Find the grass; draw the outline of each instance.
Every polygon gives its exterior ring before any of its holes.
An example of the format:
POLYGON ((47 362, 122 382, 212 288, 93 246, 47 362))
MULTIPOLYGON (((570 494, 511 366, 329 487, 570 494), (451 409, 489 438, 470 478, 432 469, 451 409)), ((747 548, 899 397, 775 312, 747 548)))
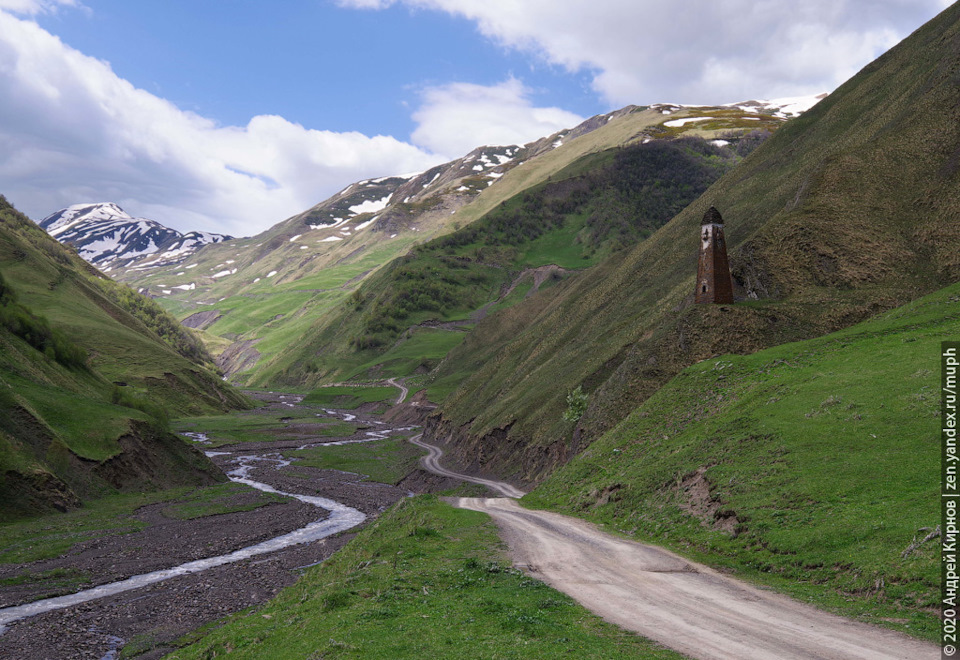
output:
POLYGON ((945 55, 942 45, 960 35, 960 7, 954 5, 800 117, 785 123, 774 135, 649 238, 530 299, 481 322, 436 370, 436 383, 461 383, 444 398, 438 434, 457 433, 465 452, 496 444, 488 454, 488 469, 536 483, 558 464, 614 427, 683 368, 722 353, 745 354, 790 341, 808 339, 847 327, 960 280, 960 225, 951 220, 960 212, 960 192, 951 182, 958 171, 954 151, 944 145, 960 143, 960 125, 947 118, 956 105, 955 86, 946 71, 958 64, 956 51, 945 55), (700 220, 712 203, 724 214, 728 254, 739 295, 756 301, 727 306, 692 305, 700 220), (584 417, 576 425, 562 420, 566 395, 579 385, 590 398, 584 417))
POLYGON ((54 558, 66 553, 77 543, 108 535, 133 533, 144 528, 146 524, 132 517, 134 511, 143 506, 184 496, 189 491, 185 489, 175 489, 171 491, 120 494, 89 501, 82 508, 65 513, 57 513, 39 517, 26 521, 0 524, 0 563, 21 563, 54 558))
POLYGON ((392 375, 408 376, 437 365, 460 341, 450 338, 442 343, 426 343, 421 333, 424 323, 471 319, 481 308, 527 303, 520 295, 501 301, 501 292, 524 270, 552 264, 579 269, 591 266, 613 251, 650 234, 707 187, 738 160, 733 151, 719 149, 702 141, 692 140, 609 149, 589 157, 590 167, 578 162, 498 206, 482 218, 454 232, 425 243, 373 274, 341 304, 318 318, 304 341, 291 341, 274 363, 276 381, 303 386, 361 376, 374 377, 373 368, 392 375))
POLYGON ((505 560, 494 524, 483 514, 451 508, 430 495, 405 500, 360 533, 355 540, 322 565, 307 570, 299 582, 259 609, 233 616, 198 640, 192 634, 181 641, 190 645, 168 656, 182 660, 213 657, 228 653, 237 658, 422 658, 426 657, 459 658, 681 658, 677 654, 601 621, 565 596, 509 567, 505 560))
POLYGON ((365 475, 372 481, 394 485, 398 483, 417 467, 417 463, 423 452, 403 438, 393 438, 385 440, 326 447, 320 446, 292 452, 287 455, 296 459, 295 465, 338 470, 365 475))
POLYGON ((251 489, 241 484, 231 482, 195 491, 187 497, 163 509, 162 513, 165 517, 180 520, 191 520, 208 516, 250 511, 271 504, 292 501, 291 498, 276 494, 251 489), (242 501, 235 501, 239 495, 253 495, 252 499, 244 497, 242 501))
POLYGON ((432 370, 447 353, 463 341, 466 330, 447 330, 427 328, 417 328, 407 332, 404 341, 392 347, 384 353, 364 363, 348 374, 347 379, 362 378, 375 371, 380 377, 397 377, 408 376, 415 373, 432 370))
POLYGON ((331 386, 319 388, 310 392, 304 399, 303 403, 349 410, 355 409, 366 403, 377 403, 395 400, 399 394, 399 390, 393 387, 367 386, 331 386))
MULTIPOLYGON (((55 513, 27 520, 0 524, 0 563, 23 563, 59 557, 70 552, 76 544, 107 536, 134 533, 144 529, 147 525, 133 515, 142 507, 162 503, 168 503, 162 510, 163 515, 173 519, 186 520, 232 512, 252 510, 287 498, 267 493, 236 483, 225 483, 207 487, 195 488, 186 487, 145 493, 120 493, 88 501, 82 508, 64 513, 55 513), (238 497, 243 494, 253 495, 252 500, 244 496, 242 504, 238 497)), ((42 574, 29 573, 14 578, 18 580, 48 579, 42 574)), ((51 573, 49 577, 58 579, 65 576, 51 573)))
POLYGON ((357 430, 355 425, 338 421, 326 415, 316 412, 304 412, 302 408, 289 412, 278 410, 257 410, 229 415, 184 418, 172 421, 172 427, 179 433, 202 433, 208 436, 205 446, 216 447, 237 443, 252 442, 267 442, 282 437, 291 425, 309 425, 309 432, 313 435, 324 437, 350 436, 357 430))
POLYGON ((938 632, 939 546, 933 541, 904 556, 905 549, 939 524, 939 342, 960 335, 959 284, 870 321, 817 339, 783 345, 747 356, 720 356, 686 369, 618 425, 523 499, 528 505, 568 512, 601 523, 629 537, 655 542, 835 611, 933 640, 938 632), (694 493, 688 486, 700 473, 710 486, 708 499, 694 493), (701 516, 690 513, 693 501, 709 508, 701 516), (734 520, 732 531, 719 525, 724 520, 734 520))
POLYGON ((53 588, 76 590, 79 586, 91 582, 90 576, 87 572, 69 568, 59 568, 35 573, 28 572, 8 578, 0 579, 0 586, 11 586, 44 582, 53 588))

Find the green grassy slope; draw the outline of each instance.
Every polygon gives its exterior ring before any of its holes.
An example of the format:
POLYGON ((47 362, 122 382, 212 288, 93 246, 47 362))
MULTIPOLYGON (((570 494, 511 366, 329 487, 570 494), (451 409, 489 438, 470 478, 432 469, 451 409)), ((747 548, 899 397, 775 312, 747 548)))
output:
POLYGON ((312 385, 324 379, 367 377, 370 372, 396 376, 434 367, 448 350, 462 341, 465 326, 441 327, 438 322, 460 321, 467 325, 494 306, 501 307, 524 300, 522 296, 506 296, 516 283, 529 292, 535 279, 528 270, 557 265, 552 277, 535 281, 541 289, 556 283, 567 272, 595 265, 614 251, 649 235, 694 199, 739 159, 732 148, 719 148, 697 138, 673 141, 659 141, 605 151, 582 158, 541 184, 511 198, 472 224, 418 247, 374 274, 341 306, 322 316, 309 331, 307 341, 293 342, 258 374, 257 381, 312 385), (401 356, 419 354, 420 360, 403 360, 401 356))
POLYGON ((215 470, 207 460, 164 429, 167 414, 204 413, 245 405, 243 400, 203 365, 204 356, 196 344, 187 343, 167 316, 131 292, 118 295, 116 286, 0 199, 0 347, 0 494, 5 502, 0 517, 10 519, 49 509, 67 509, 85 499, 122 489, 143 489, 214 481, 215 470), (150 327, 166 331, 166 341, 150 327), (177 348, 197 360, 188 361, 177 348))
POLYGON ((479 325, 446 359, 437 377, 470 376, 445 403, 429 430, 435 439, 450 441, 449 450, 461 463, 534 482, 616 424, 672 376, 691 363, 725 352, 749 353, 771 345, 826 334, 928 293, 960 278, 960 158, 960 90, 954 80, 960 61, 960 6, 952 6, 801 117, 791 121, 696 201, 646 241, 541 295, 535 305, 512 308, 479 325), (737 294, 749 301, 726 307, 692 304, 700 219, 711 203, 723 212, 737 294), (588 396, 588 408, 577 424, 563 420, 567 395, 579 385, 588 396))
POLYGON ((907 548, 927 535, 939 523, 939 342, 960 336, 960 283, 868 321, 817 339, 783 345, 746 356, 721 355, 684 370, 612 430, 555 473, 523 500, 531 505, 559 510, 604 523, 626 535, 667 545, 836 610, 874 621, 907 625, 913 634, 934 635, 939 591, 939 552, 935 540, 905 554, 907 548))
MULTIPOLYGON (((482 147, 463 158, 432 169, 413 178, 395 177, 358 182, 313 208, 280 223, 257 236, 208 245, 182 263, 147 268, 140 265, 110 274, 138 288, 143 287, 181 320, 199 312, 221 315, 206 328, 209 349, 219 355, 233 342, 235 347, 222 355, 221 363, 234 382, 265 383, 289 365, 278 353, 304 335, 320 317, 337 311, 362 281, 370 278, 385 264, 433 238, 464 227, 518 195, 603 152, 652 139, 694 135, 704 137, 775 130, 784 120, 773 115, 729 108, 630 107, 590 119, 570 131, 563 131, 522 147, 482 147), (716 115, 716 120, 669 127, 664 124, 682 116, 716 115), (383 211, 348 213, 351 206, 390 198, 383 211)), ((564 245, 540 245, 554 257, 581 255, 569 242, 580 229, 567 236, 552 235, 554 242, 565 239, 564 245)), ((592 219, 592 233, 604 214, 592 219)))

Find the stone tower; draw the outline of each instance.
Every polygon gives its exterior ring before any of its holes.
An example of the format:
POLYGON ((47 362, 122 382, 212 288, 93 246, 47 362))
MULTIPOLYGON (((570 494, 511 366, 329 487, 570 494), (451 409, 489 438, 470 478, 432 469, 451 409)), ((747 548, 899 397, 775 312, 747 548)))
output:
POLYGON ((734 302, 732 280, 730 273, 723 230, 723 220, 717 209, 711 206, 702 219, 700 234, 701 239, 699 253, 697 284, 695 303, 724 303, 729 304, 734 302))

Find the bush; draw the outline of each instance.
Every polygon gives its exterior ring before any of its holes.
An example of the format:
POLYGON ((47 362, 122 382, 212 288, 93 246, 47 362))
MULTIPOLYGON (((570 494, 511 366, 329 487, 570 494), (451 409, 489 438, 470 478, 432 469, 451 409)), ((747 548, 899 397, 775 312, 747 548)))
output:
POLYGON ((568 404, 568 408, 563 414, 563 419, 567 421, 576 422, 580 419, 586 410, 587 406, 588 395, 582 391, 582 386, 578 385, 574 390, 569 393, 566 399, 568 404))

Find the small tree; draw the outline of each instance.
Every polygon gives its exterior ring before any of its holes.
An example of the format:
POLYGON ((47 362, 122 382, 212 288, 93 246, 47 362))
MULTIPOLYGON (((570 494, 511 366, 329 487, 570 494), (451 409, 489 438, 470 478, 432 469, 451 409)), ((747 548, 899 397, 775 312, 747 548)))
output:
POLYGON ((566 399, 568 404, 568 408, 563 414, 563 419, 567 421, 576 422, 581 418, 586 409, 587 405, 588 395, 582 391, 582 386, 578 385, 575 389, 568 394, 566 399))

